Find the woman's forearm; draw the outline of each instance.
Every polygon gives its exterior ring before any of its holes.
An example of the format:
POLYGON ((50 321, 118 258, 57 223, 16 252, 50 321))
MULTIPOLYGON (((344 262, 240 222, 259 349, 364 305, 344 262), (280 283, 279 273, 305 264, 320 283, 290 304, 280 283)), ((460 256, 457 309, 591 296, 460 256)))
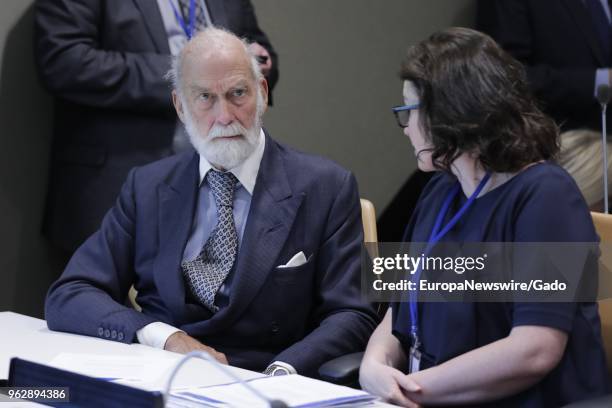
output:
POLYGON ((412 374, 410 378, 422 387, 422 391, 408 397, 422 404, 448 404, 484 402, 494 400, 515 394, 537 383, 557 365, 564 351, 568 335, 553 328, 530 326, 522 326, 514 328, 511 334, 507 337, 454 358, 438 366, 412 374))
POLYGON ((406 357, 401 345, 397 338, 392 335, 392 327, 391 310, 390 307, 382 321, 373 333, 368 343, 363 360, 363 364, 371 361, 387 365, 396 368, 403 368, 406 363, 406 357))

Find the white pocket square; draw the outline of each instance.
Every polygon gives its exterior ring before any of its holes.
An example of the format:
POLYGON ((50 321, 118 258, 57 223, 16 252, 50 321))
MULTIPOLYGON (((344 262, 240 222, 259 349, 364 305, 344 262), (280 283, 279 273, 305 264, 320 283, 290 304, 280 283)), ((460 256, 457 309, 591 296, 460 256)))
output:
POLYGON ((279 268, 283 268, 296 267, 304 264, 308 261, 305 255, 301 250, 300 252, 296 254, 284 265, 281 265, 277 267, 279 268))

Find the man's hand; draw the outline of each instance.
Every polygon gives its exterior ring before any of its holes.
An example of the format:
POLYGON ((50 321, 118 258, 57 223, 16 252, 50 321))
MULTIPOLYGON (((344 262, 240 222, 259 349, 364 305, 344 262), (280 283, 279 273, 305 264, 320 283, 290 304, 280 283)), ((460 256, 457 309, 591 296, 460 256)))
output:
POLYGON ((260 56, 267 57, 266 63, 259 63, 262 72, 264 76, 268 75, 272 67, 272 61, 270 55, 266 49, 262 46, 256 42, 254 42, 249 45, 249 50, 256 56, 260 56))
POLYGON ((219 363, 227 365, 228 363, 226 356, 222 353, 218 352, 214 349, 203 344, 185 333, 181 331, 172 334, 166 341, 164 348, 165 350, 183 354, 186 354, 195 350, 201 350, 206 352, 213 356, 219 363))
POLYGON ((380 397, 384 400, 391 403, 405 407, 418 407, 420 406, 409 397, 421 391, 420 386, 402 372, 394 368, 387 365, 375 362, 366 362, 361 366, 359 381, 363 390, 380 397))

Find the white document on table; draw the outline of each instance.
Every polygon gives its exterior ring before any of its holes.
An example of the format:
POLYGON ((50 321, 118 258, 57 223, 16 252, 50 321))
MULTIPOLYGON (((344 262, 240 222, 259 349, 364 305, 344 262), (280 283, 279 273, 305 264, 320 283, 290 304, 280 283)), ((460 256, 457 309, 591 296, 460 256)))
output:
POLYGON ((60 353, 48 364, 54 367, 85 375, 110 381, 117 381, 125 384, 152 383, 167 374, 170 369, 176 364, 176 359, 137 357, 129 357, 118 355, 108 355, 65 353, 60 353))
MULTIPOLYGON (((287 375, 283 376, 273 376, 253 379, 248 381, 249 385, 271 400, 281 400, 291 407, 310 407, 346 405, 354 406, 359 403, 365 403, 373 401, 375 397, 363 391, 328 383, 297 375, 287 375)), ((194 388, 186 390, 172 392, 169 406, 178 407, 204 406, 213 407, 268 407, 269 405, 253 394, 243 385, 239 383, 231 383, 229 384, 194 388)))
MULTIPOLYGON (((60 353, 47 364, 57 368, 150 391, 165 391, 172 370, 181 359, 180 355, 161 356, 135 355, 131 357, 123 355, 75 353, 60 353)), ((213 364, 207 361, 193 359, 184 365, 173 381, 172 390, 192 389, 198 387, 231 383, 235 381, 233 377, 228 376, 213 364)), ((234 369, 234 374, 242 378, 266 377, 263 374, 234 369)))

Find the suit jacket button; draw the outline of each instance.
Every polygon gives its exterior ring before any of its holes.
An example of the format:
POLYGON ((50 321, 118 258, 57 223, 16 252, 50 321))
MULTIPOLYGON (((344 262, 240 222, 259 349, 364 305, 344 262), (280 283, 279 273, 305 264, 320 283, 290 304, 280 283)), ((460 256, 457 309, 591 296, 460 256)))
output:
POLYGON ((110 337, 110 331, 109 329, 105 329, 104 334, 105 337, 108 338, 110 337))
POLYGON ((123 332, 119 332, 117 338, 120 342, 121 341, 124 339, 124 335, 123 332))
POLYGON ((101 327, 99 327, 98 330, 98 334, 99 336, 103 336, 104 332, 104 329, 101 327))
POLYGON ((271 331, 273 334, 277 334, 279 332, 280 328, 278 324, 274 320, 271 325, 271 331))
POLYGON ((112 339, 116 339, 117 337, 117 332, 116 330, 112 330, 111 333, 111 337, 112 339))

